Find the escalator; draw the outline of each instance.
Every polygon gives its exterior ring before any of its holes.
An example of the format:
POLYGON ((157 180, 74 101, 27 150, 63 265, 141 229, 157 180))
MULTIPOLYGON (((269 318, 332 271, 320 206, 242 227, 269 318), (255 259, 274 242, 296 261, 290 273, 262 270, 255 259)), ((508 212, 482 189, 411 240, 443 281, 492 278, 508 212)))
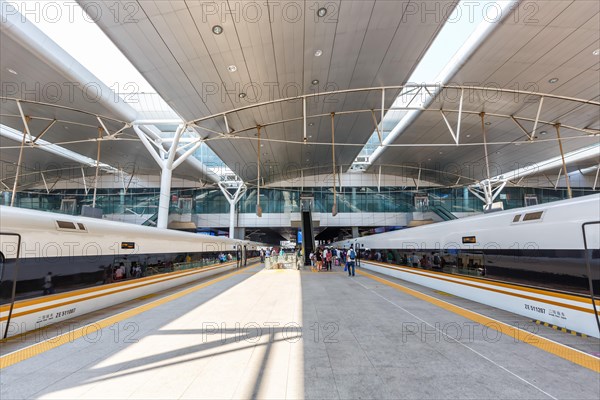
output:
POLYGON ((310 265, 310 253, 315 251, 315 238, 312 217, 312 210, 314 206, 314 198, 310 196, 301 196, 300 201, 301 216, 302 220, 301 222, 302 236, 302 243, 304 254, 304 265, 310 265))
POLYGON ((141 224, 144 226, 156 226, 157 221, 158 217, 158 212, 157 212, 154 214, 141 224))
POLYGON ((314 252, 315 247, 314 234, 312 220, 312 211, 302 211, 302 238, 304 250, 304 265, 310 265, 310 253, 314 252))
POLYGON ((433 212, 445 221, 448 221, 457 219, 459 218, 442 205, 433 205, 429 207, 429 210, 433 212))

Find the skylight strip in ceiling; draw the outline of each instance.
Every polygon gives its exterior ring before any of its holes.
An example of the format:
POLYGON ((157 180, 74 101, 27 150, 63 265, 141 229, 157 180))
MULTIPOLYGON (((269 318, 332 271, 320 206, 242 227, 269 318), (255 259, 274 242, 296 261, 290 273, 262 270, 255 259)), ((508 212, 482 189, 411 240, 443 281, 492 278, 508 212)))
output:
MULTIPOLYGON (((447 20, 441 30, 408 80, 409 85, 418 85, 429 84, 428 90, 421 90, 415 98, 415 87, 408 87, 402 90, 393 103, 392 108, 426 108, 439 92, 441 86, 445 84, 458 70, 492 31, 511 11, 514 6, 518 5, 518 0, 476 2, 465 0, 461 0, 447 20)), ((388 110, 380 124, 383 128, 381 146, 376 129, 351 166, 349 170, 364 171, 383 153, 389 144, 394 142, 399 135, 419 116, 422 111, 418 110, 388 110)))

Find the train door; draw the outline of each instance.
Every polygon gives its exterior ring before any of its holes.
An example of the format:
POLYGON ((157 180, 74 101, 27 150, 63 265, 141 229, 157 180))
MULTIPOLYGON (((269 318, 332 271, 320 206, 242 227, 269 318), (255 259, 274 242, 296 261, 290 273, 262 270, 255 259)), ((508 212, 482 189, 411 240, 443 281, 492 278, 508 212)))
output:
POLYGON ((245 244, 243 247, 243 266, 247 266, 247 247, 245 244))
POLYGON ((0 326, 2 338, 6 338, 8 333, 16 292, 16 285, 18 278, 18 262, 20 257, 21 239, 21 235, 14 233, 4 233, 0 232, 0 295, 1 293, 0 303, 6 303, 10 302, 10 308, 6 320, 0 326))
POLYGON ((16 270, 14 267, 19 256, 21 239, 20 235, 11 233, 0 233, 0 283, 4 286, 5 281, 13 281, 16 270))
POLYGON ((600 330, 600 319, 596 307, 596 302, 593 300, 600 298, 600 221, 588 222, 583 224, 582 228, 585 254, 586 274, 588 278, 590 294, 595 311, 596 318, 599 330, 600 330))
POLYGON ((238 244, 236 247, 236 268, 240 268, 242 265, 242 248, 241 244, 238 244))

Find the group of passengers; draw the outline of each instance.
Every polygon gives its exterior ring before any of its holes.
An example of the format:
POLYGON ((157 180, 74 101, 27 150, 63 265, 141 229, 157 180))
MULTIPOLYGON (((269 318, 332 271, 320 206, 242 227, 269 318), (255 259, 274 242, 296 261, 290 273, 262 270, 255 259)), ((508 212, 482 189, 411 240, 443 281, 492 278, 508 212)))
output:
POLYGON ((334 266, 340 266, 343 262, 345 266, 344 271, 348 272, 349 276, 355 276, 355 260, 357 256, 353 247, 347 250, 330 247, 318 247, 315 252, 311 252, 309 256, 311 263, 311 269, 316 272, 327 271, 332 271, 334 266))
POLYGON ((231 261, 233 260, 233 256, 229 253, 225 254, 226 253, 221 252, 218 257, 220 263, 223 263, 227 261, 231 261))
POLYGON ((117 281, 122 280, 128 278, 137 278, 141 277, 143 273, 142 268, 140 264, 133 262, 128 272, 124 263, 120 261, 119 265, 113 268, 113 281, 117 281))

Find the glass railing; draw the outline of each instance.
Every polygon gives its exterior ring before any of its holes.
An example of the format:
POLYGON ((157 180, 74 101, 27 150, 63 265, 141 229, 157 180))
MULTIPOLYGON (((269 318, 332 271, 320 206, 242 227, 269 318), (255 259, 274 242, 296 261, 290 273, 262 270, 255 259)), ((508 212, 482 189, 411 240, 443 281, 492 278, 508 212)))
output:
MULTIPOLYGON (((420 211, 414 208, 414 190, 398 187, 387 187, 379 189, 368 187, 343 188, 338 194, 337 205, 339 213, 381 212, 394 213, 420 211)), ((120 189, 98 189, 96 207, 102 208, 104 214, 133 214, 151 217, 158 211, 159 188, 151 189, 130 189, 126 194, 120 189)), ((92 193, 86 194, 82 188, 74 190, 58 190, 48 194, 45 190, 22 192, 16 194, 16 203, 17 207, 75 215, 80 215, 83 206, 92 204, 92 193)), ((185 198, 191 199, 191 208, 179 209, 175 200, 169 209, 171 213, 190 212, 194 214, 225 214, 229 212, 229 204, 219 189, 204 189, 173 189, 171 195, 174 199, 185 198)), ((482 212, 483 206, 482 201, 461 189, 421 188, 420 193, 429 195, 429 206, 442 207, 452 214, 482 212)), ((261 205, 264 213, 279 213, 300 212, 300 191, 296 188, 266 189, 261 189, 261 205)), ((524 207, 524 196, 534 194, 540 204, 568 198, 566 190, 523 188, 505 188, 497 201, 501 201, 506 209, 524 207)), ((313 213, 330 213, 333 205, 333 194, 330 188, 304 188, 302 195, 308 194, 314 198, 313 213)), ((237 208, 239 212, 254 214, 256 207, 256 190, 250 189, 238 203, 237 208)), ((10 203, 10 192, 3 192, 0 196, 0 204, 6 205, 10 203)), ((589 190, 573 189, 573 196, 580 196, 599 192, 589 190)))

